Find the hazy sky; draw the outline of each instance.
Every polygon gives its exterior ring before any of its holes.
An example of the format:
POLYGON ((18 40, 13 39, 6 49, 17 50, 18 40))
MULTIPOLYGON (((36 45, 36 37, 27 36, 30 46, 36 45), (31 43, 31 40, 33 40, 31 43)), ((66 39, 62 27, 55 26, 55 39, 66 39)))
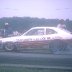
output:
POLYGON ((68 19, 68 18, 72 20, 72 0, 0 0, 0 18, 3 17, 11 17, 15 16, 22 17, 34 17, 43 18, 52 19, 50 18, 55 19, 55 18, 62 19, 68 19))

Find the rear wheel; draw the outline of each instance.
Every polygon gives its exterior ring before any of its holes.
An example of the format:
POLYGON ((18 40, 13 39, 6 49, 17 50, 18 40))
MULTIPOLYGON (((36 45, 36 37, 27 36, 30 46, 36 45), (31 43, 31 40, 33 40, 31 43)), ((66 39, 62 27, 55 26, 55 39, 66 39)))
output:
POLYGON ((12 51, 16 51, 17 50, 14 44, 10 42, 6 43, 4 45, 4 50, 7 51, 11 52, 12 51))
POLYGON ((65 51, 67 48, 67 44, 64 42, 60 40, 56 40, 52 42, 51 42, 49 46, 50 49, 52 53, 57 54, 58 54, 62 51, 65 51))

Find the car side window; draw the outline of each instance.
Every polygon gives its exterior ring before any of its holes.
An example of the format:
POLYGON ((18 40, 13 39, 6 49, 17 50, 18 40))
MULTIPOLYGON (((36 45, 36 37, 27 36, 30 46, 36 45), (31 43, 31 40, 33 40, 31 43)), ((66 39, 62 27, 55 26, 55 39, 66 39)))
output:
POLYGON ((44 29, 34 29, 30 30, 26 35, 28 36, 29 35, 44 35, 44 29))
POLYGON ((53 34, 58 33, 54 30, 50 29, 46 29, 46 35, 51 34, 53 34))

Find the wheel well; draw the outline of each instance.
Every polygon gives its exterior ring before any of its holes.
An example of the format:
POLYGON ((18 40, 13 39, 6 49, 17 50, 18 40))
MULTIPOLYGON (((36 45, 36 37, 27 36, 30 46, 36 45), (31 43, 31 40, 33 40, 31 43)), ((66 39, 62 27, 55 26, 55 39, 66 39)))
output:
POLYGON ((3 43, 3 47, 5 51, 8 51, 5 47, 7 44, 13 46, 13 50, 10 51, 16 51, 17 50, 15 44, 12 42, 5 42, 7 43, 3 43))

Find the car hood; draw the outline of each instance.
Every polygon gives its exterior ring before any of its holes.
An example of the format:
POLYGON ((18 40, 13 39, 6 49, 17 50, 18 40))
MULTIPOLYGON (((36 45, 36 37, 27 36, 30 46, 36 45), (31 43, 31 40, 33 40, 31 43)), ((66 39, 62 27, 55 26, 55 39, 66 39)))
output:
POLYGON ((16 37, 12 37, 2 38, 1 37, 0 42, 6 42, 9 41, 7 42, 11 41, 14 42, 22 36, 14 36, 16 37))
POLYGON ((1 37, 0 42, 16 42, 29 41, 33 41, 38 40, 40 40, 38 39, 43 40, 39 38, 42 38, 44 36, 14 36, 16 37, 12 37, 2 38, 1 37))

